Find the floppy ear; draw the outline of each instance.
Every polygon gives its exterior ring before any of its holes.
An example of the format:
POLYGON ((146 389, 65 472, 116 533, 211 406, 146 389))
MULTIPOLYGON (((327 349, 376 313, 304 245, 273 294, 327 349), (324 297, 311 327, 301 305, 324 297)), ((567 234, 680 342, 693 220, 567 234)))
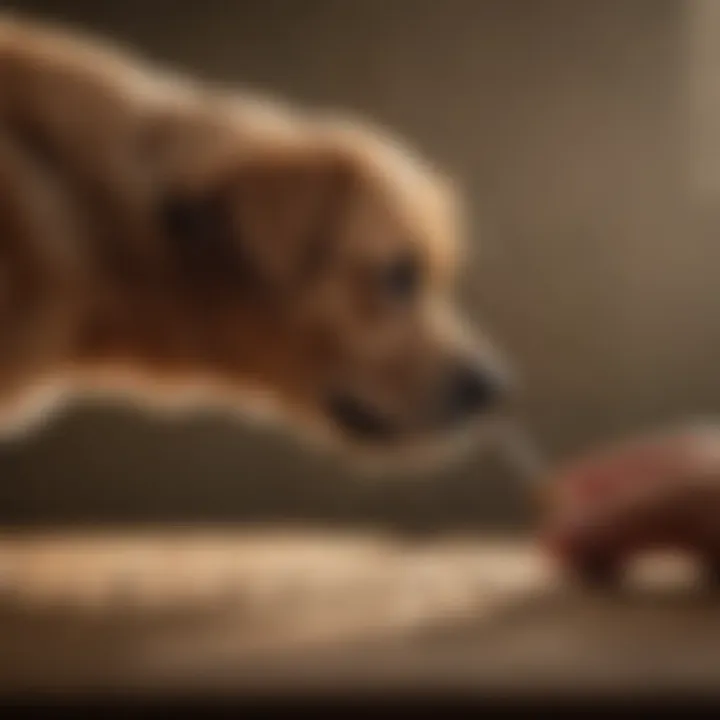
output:
POLYGON ((340 229, 354 174, 351 160, 334 151, 300 151, 268 153, 247 159, 226 170, 199 191, 176 194, 167 199, 163 211, 163 221, 176 258, 185 273, 217 282, 229 276, 277 291, 291 283, 308 278, 325 256, 340 229))
POLYGON ((168 241, 168 250, 173 268, 183 282, 192 286, 218 285, 230 277, 235 280, 251 277, 251 267, 242 257, 241 248, 233 235, 231 218, 219 192, 194 191, 185 190, 171 192, 162 200, 160 208, 160 221, 168 241))

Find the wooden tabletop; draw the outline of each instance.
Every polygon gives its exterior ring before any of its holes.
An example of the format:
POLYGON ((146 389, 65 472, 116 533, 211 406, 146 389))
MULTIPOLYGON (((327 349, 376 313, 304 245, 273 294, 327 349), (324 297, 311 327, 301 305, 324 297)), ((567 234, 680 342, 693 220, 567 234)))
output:
POLYGON ((720 686, 720 602, 693 582, 692 567, 671 559, 648 565, 627 589, 615 595, 597 595, 565 585, 528 541, 467 538, 411 543, 368 535, 252 533, 201 529, 180 529, 159 533, 74 533, 8 535, 0 539, 0 637, 0 690, 5 691, 79 691, 168 692, 193 690, 220 693, 247 690, 491 690, 498 691, 697 690, 710 692, 720 686))

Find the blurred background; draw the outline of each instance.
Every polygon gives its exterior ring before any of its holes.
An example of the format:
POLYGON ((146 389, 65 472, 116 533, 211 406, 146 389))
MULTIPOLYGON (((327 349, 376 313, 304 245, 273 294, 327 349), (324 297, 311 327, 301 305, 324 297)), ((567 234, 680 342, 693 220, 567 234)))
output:
MULTIPOLYGON (((717 320, 716 279, 720 261, 720 9, 714 0, 252 0, 180 3, 169 0, 102 2, 95 0, 16 0, 2 4, 46 19, 59 19, 121 41, 154 58, 202 76, 257 89, 301 102, 352 110, 390 126, 460 180, 472 208, 472 263, 464 274, 464 299, 475 320, 489 328, 513 359, 526 387, 529 425, 554 458, 618 434, 691 415, 714 413, 720 404, 720 324, 717 320)), ((0 522, 7 525, 164 521, 269 521, 437 530, 460 527, 524 528, 529 510, 523 489, 490 460, 478 456, 461 465, 412 483, 357 483, 343 468, 275 436, 220 419, 158 423, 117 408, 74 409, 33 439, 0 446, 0 522)))
MULTIPOLYGON (((472 207, 471 265, 466 268, 462 297, 474 318, 490 330, 514 362, 526 389, 527 423, 551 457, 557 459, 616 436, 688 417, 711 416, 720 408, 718 272, 720 270, 720 3, 717 0, 16 0, 2 4, 45 19, 59 19, 121 41, 160 61, 212 79, 236 83, 303 103, 350 109, 390 127, 460 180, 472 207)), ((524 487, 488 458, 475 457, 435 475, 401 483, 361 483, 337 462, 304 450, 283 437, 221 419, 186 419, 168 425, 118 408, 74 408, 36 436, 0 446, 0 523, 7 528, 212 522, 411 532, 527 530, 533 509, 524 487)), ((599 645, 613 628, 637 626, 647 614, 625 616, 625 626, 609 619, 604 626, 591 611, 573 623, 558 609, 542 635, 557 642, 534 646, 535 667, 547 666, 548 647, 554 647, 570 626, 599 645)), ((47 625, 22 625, 13 611, 6 618, 18 648, 27 637, 40 641, 47 625)), ((719 619, 695 615, 690 634, 696 641, 708 635, 708 624, 719 619)), ((521 630, 491 648, 530 649, 521 630)), ((59 635, 55 659, 66 657, 67 646, 59 635)), ((611 667, 617 647, 604 646, 611 667)), ((629 647, 623 649, 628 668, 634 663, 629 647)), ((484 666, 498 669, 497 653, 484 666)), ((509 669, 519 656, 505 653, 509 669)))

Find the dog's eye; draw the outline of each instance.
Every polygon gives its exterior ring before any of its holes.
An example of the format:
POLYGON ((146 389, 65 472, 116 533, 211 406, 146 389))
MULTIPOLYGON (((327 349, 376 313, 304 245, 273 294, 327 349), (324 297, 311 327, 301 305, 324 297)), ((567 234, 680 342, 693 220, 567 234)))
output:
POLYGON ((381 280, 384 292, 396 300, 410 300, 416 293, 420 283, 420 267, 415 257, 409 255, 397 259, 384 270, 381 280))

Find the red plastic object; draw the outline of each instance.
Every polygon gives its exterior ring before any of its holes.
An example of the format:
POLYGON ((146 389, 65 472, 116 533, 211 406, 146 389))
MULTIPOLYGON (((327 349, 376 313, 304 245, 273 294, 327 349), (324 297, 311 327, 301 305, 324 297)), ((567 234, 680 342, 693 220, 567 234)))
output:
POLYGON ((647 550, 670 549, 690 553, 703 563, 711 578, 720 579, 720 426, 713 428, 695 428, 627 441, 585 455, 561 468, 551 483, 549 501, 540 540, 562 568, 583 580, 595 583, 615 583, 631 559, 647 550))

